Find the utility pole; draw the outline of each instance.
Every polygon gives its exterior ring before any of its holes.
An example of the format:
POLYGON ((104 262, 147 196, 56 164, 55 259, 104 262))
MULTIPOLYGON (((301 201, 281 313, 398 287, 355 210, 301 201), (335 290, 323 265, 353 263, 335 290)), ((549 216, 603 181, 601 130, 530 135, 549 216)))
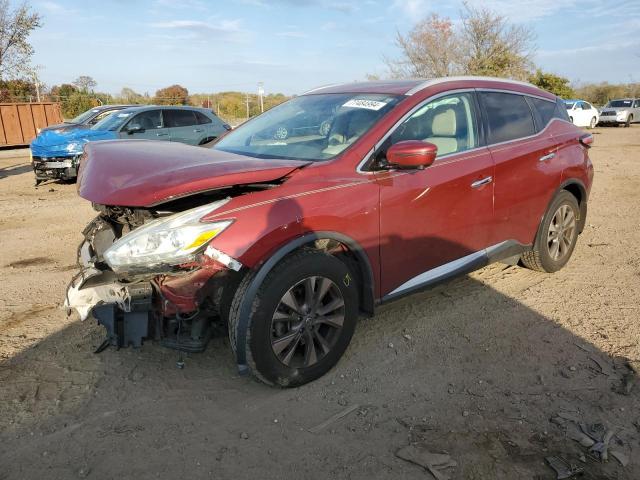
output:
POLYGON ((263 82, 259 82, 258 85, 258 94, 260 99, 260 103, 261 113, 265 112, 264 111, 264 104, 263 100, 264 90, 264 86, 263 82))
POLYGON ((249 118, 249 95, 250 94, 246 93, 246 115, 247 121, 249 118))
POLYGON ((36 79, 35 82, 36 91, 37 101, 39 104, 41 101, 39 84, 39 80, 36 79))

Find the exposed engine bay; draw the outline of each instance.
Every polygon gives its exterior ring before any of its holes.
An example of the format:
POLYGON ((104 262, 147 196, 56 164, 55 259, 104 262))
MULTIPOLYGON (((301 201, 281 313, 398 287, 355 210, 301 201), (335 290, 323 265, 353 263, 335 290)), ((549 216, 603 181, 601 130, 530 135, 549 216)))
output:
POLYGON ((243 275, 242 266, 238 261, 205 244, 188 262, 176 265, 158 264, 149 269, 139 270, 131 268, 121 272, 114 271, 105 259, 105 254, 119 239, 141 228, 195 208, 227 202, 229 198, 275 187, 277 182, 229 187, 176 199, 149 208, 112 206, 93 203, 94 208, 99 214, 83 231, 84 239, 78 248, 78 262, 80 270, 68 287, 65 306, 77 310, 82 320, 92 316, 106 329, 107 335, 98 352, 110 345, 118 348, 128 346, 140 347, 145 339, 153 339, 170 348, 192 352, 204 351, 211 336, 213 323, 218 320, 226 321, 234 293, 243 275))

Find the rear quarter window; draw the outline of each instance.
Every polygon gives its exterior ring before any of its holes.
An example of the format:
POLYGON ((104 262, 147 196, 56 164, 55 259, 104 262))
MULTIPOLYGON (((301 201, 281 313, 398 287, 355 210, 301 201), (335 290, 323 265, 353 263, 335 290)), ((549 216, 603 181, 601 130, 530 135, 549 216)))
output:
POLYGON ((489 129, 488 136, 489 144, 499 143, 533 135, 536 133, 535 129, 533 116, 530 108, 524 96, 517 94, 493 92, 481 92, 481 96, 482 104, 487 116, 489 129))
POLYGON ((212 123, 212 120, 201 112, 196 111, 194 112, 195 114, 199 125, 200 124, 207 124, 212 123))
POLYGON ((540 131, 545 128, 552 119, 557 117, 557 106, 556 102, 533 97, 527 97, 536 115, 537 130, 540 131))

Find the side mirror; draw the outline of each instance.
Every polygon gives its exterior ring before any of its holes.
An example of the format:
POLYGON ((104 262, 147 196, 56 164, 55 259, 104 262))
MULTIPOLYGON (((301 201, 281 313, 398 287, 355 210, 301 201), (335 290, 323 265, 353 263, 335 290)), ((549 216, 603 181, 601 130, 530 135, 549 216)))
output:
POLYGON ((431 165, 435 160, 437 153, 437 146, 431 143, 415 140, 400 141, 389 148, 386 153, 386 158, 389 165, 404 169, 423 169, 431 165))
POLYGON ((129 135, 131 135, 135 133, 141 133, 145 131, 140 125, 130 125, 126 130, 129 135))

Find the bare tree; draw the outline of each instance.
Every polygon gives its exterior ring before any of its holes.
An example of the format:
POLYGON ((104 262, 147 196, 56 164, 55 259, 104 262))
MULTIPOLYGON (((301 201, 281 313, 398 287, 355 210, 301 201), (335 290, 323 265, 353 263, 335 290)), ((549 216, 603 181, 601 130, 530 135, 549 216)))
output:
POLYGON ((505 17, 494 12, 485 7, 475 8, 465 1, 462 13, 461 42, 464 46, 463 55, 463 62, 466 74, 506 77, 524 80, 530 75, 533 68, 533 63, 531 59, 534 49, 533 44, 535 36, 531 28, 521 25, 510 25, 505 17))
POLYGON ((416 24, 410 32, 405 36, 397 32, 396 45, 402 50, 402 58, 396 60, 384 59, 392 76, 397 78, 416 77, 437 77, 453 75, 461 72, 461 53, 458 35, 454 29, 451 20, 433 13, 428 17, 416 24))
POLYGON ((532 57, 534 35, 531 29, 524 26, 510 25, 504 17, 486 8, 475 8, 465 2, 461 14, 461 22, 455 26, 450 19, 433 14, 418 22, 405 37, 398 32, 396 42, 402 53, 399 59, 385 59, 392 77, 438 77, 456 75, 483 75, 523 79, 527 78, 533 69, 532 57))
POLYGON ((93 88, 98 84, 93 78, 89 76, 84 75, 78 77, 73 83, 80 91, 85 92, 93 91, 93 88))
POLYGON ((15 78, 30 74, 30 61, 34 51, 27 38, 33 30, 42 26, 40 14, 32 13, 29 5, 25 2, 21 4, 14 10, 10 10, 8 0, 0 0, 0 80, 15 78))

